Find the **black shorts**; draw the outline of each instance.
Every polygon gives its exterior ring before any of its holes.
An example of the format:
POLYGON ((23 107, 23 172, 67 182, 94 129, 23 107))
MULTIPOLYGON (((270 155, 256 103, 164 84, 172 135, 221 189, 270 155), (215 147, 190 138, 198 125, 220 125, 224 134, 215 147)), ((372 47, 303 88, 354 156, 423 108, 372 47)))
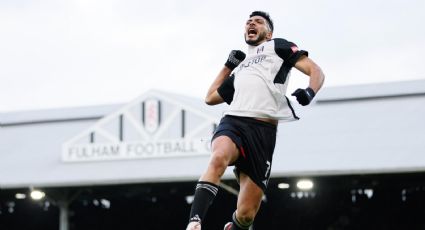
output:
POLYGON ((234 164, 235 166, 235 173, 238 178, 240 172, 246 173, 265 193, 270 176, 270 172, 272 164, 272 159, 276 141, 277 126, 266 122, 257 120, 253 118, 232 116, 227 115, 222 118, 219 125, 215 131, 213 137, 213 141, 216 137, 223 136, 228 136, 236 145, 239 149, 240 153, 239 157, 234 164))

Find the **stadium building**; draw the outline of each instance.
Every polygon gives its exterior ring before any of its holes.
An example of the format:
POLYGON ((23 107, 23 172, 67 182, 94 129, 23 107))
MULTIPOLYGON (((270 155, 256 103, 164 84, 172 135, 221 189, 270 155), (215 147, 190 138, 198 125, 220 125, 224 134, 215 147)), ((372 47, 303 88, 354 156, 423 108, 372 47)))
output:
MULTIPOLYGON (((227 105, 209 107, 200 99, 151 89, 127 104, 33 111, 0 113, 0 229, 86 230, 133 229, 158 230, 185 228, 196 182, 209 160, 211 135, 227 105)), ((254 226, 256 230, 273 229, 322 229, 326 230, 349 229, 425 229, 425 80, 323 88, 311 106, 302 107, 292 102, 300 121, 280 124, 269 187, 254 226)), ((226 172, 215 202, 210 208, 202 230, 221 230, 235 209, 238 187, 230 167, 226 172)))

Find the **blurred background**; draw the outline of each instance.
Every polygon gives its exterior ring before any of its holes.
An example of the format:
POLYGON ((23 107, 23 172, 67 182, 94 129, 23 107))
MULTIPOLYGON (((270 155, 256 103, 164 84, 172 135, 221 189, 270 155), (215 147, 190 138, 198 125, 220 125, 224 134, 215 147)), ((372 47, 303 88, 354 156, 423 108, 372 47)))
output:
MULTIPOLYGON (((292 71, 288 93, 300 121, 280 124, 271 177, 254 229, 348 230, 367 229, 425 229, 425 121, 425 75, 421 55, 425 50, 424 10, 425 2, 416 0, 407 3, 402 1, 266 1, 140 1, 126 0, 12 1, 0 1, 0 186, 0 229, 10 230, 19 229, 67 230, 144 229, 148 230, 185 229, 197 179, 208 162, 211 133, 219 122, 226 105, 210 107, 203 103, 203 97, 232 49, 246 50, 243 35, 244 24, 252 10, 268 11, 275 23, 274 36, 293 41, 321 66, 326 76, 325 85, 309 107, 300 107, 289 94, 297 88, 307 86, 308 78, 296 70, 292 71)), ((235 210, 238 187, 230 169, 225 173, 218 195, 203 224, 203 230, 222 229, 235 210)))

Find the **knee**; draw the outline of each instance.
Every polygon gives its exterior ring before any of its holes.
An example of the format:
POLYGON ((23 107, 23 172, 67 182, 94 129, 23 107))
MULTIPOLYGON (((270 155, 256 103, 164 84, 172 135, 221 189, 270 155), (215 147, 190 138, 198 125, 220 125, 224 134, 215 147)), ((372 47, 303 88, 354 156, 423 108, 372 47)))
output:
POLYGON ((239 223, 243 226, 250 226, 254 221, 255 216, 256 214, 255 210, 240 210, 238 209, 236 213, 236 218, 239 223))
POLYGON ((215 169, 218 170, 224 170, 227 168, 228 164, 229 163, 227 158, 229 158, 223 152, 215 151, 212 155, 210 161, 210 166, 215 169))

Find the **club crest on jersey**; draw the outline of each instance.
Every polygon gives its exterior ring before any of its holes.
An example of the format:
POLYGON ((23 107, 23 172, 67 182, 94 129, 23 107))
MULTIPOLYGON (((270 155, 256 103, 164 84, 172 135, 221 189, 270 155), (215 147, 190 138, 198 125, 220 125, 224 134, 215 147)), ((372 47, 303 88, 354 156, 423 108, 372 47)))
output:
POLYGON ((146 131, 150 133, 153 133, 158 129, 160 125, 161 111, 160 101, 156 99, 148 99, 143 102, 142 111, 142 118, 144 126, 146 131))
POLYGON ((258 54, 264 51, 264 46, 259 47, 261 48, 257 48, 257 54, 258 54))

